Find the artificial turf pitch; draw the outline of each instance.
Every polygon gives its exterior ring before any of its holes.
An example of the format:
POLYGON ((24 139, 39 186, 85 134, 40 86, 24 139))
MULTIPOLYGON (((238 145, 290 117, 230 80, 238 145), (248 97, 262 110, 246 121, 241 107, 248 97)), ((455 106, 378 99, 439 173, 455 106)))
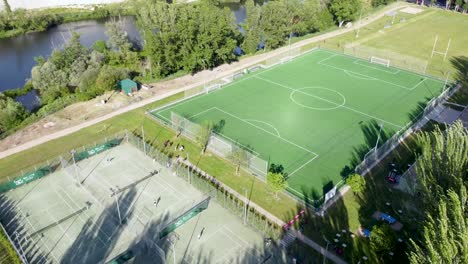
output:
POLYGON ((324 186, 332 186, 342 179, 340 173, 345 166, 350 164, 359 149, 373 147, 375 135, 370 135, 375 124, 383 124, 383 133, 390 135, 404 127, 428 100, 440 94, 444 85, 442 81, 395 68, 379 65, 360 59, 324 50, 314 50, 291 61, 249 74, 215 91, 185 100, 176 104, 153 111, 153 115, 170 121, 172 111, 182 115, 197 123, 208 121, 219 123, 224 119, 224 125, 220 134, 250 148, 270 163, 281 164, 289 174, 288 183, 288 191, 300 198, 315 198, 322 195, 324 186))

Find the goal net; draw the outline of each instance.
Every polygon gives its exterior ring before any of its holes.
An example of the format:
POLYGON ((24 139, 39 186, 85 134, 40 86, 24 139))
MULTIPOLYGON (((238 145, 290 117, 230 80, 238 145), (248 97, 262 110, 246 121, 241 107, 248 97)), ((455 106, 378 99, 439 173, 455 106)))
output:
POLYGON ((390 66, 390 60, 377 57, 373 56, 371 56, 370 61, 372 63, 382 65, 388 67, 390 66))
POLYGON ((212 85, 205 86, 205 92, 208 93, 212 92, 213 91, 221 88, 221 84, 220 83, 216 83, 214 84, 210 84, 212 85))

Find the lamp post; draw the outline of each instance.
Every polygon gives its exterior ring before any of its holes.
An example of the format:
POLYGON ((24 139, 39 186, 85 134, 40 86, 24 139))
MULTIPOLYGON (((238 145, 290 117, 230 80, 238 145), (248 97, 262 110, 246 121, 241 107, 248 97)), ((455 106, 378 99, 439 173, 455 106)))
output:
POLYGON ((325 240, 327 244, 326 245, 326 249, 325 253, 323 257, 323 264, 325 264, 327 258, 328 252, 328 247, 330 243, 330 241, 324 237, 324 241, 325 240))

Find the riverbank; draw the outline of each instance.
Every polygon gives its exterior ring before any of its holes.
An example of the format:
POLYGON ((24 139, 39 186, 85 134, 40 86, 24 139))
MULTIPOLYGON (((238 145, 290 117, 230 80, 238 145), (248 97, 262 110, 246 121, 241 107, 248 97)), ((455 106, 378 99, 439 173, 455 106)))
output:
POLYGON ((3 11, 0 17, 0 39, 10 38, 24 34, 35 32, 42 32, 59 25, 66 23, 85 20, 98 19, 115 16, 123 16, 134 15, 134 13, 131 2, 119 0, 101 0, 104 1, 120 1, 116 3, 85 5, 59 5, 48 7, 38 8, 34 8, 33 1, 28 1, 29 8, 20 9, 11 7, 11 13, 3 11))
MULTIPOLYGON (((119 3, 126 1, 127 0, 43 0, 39 1, 35 0, 7 0, 8 4, 9 4, 11 9, 14 10, 19 8, 28 9, 53 8, 57 8, 61 7, 66 8, 89 8, 95 5, 119 3)), ((0 4, 3 8, 3 0, 0 4)))

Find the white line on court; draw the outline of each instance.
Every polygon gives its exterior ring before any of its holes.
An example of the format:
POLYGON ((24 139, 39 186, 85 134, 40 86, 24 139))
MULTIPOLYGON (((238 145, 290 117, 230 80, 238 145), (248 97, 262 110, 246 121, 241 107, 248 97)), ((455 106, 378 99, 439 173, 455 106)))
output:
MULTIPOLYGON (((329 103, 332 104, 337 105, 336 103, 318 96, 312 95, 309 94, 282 84, 266 79, 257 76, 256 78, 257 78, 284 88, 301 93, 329 103)), ((383 122, 399 128, 402 128, 402 126, 393 123, 377 117, 370 115, 355 109, 345 106, 341 106, 344 108, 352 111, 357 113, 383 122)))
POLYGON ((332 54, 331 56, 327 57, 324 59, 323 59, 316 63, 320 64, 325 61, 337 56, 339 55, 337 54, 332 54))
POLYGON ((427 80, 427 78, 423 78, 420 82, 411 88, 410 90, 412 90, 416 88, 426 80, 427 80))
POLYGON ((352 71, 344 70, 343 70, 348 76, 362 80, 376 81, 377 79, 373 77, 358 73, 352 71))
MULTIPOLYGON (((256 126, 256 125, 246 121, 243 119, 235 115, 225 111, 221 109, 216 107, 217 110, 222 112, 233 117, 259 129, 271 135, 281 139, 282 140, 305 151, 315 155, 317 156, 319 155, 312 151, 311 151, 284 138, 278 136, 260 127, 256 126)), ((258 76, 257 78, 259 78, 258 76)))
MULTIPOLYGON (((355 64, 365 67, 380 71, 390 74, 391 74, 395 75, 399 73, 401 71, 398 69, 395 70, 397 71, 389 71, 381 69, 380 68, 371 66, 361 63, 362 60, 361 59, 357 59, 353 61, 353 64, 355 64)), ((366 63, 368 63, 367 61, 366 63)))
MULTIPOLYGON (((233 82, 229 83, 225 85, 220 89, 217 89, 215 92, 226 89, 228 87, 234 85, 232 84, 237 84, 246 80, 253 78, 258 75, 262 74, 269 71, 281 66, 283 64, 279 63, 277 64, 272 66, 262 71, 255 73, 250 76, 240 79, 242 80, 237 80, 233 82)), ((184 104, 190 101, 198 99, 204 97, 202 96, 196 96, 187 100, 184 100, 179 103, 174 104, 166 108, 162 108, 161 110, 156 113, 156 115, 162 117, 160 113, 166 111, 175 107, 175 106, 179 106, 184 104)), ((308 54, 320 51, 320 49, 314 49, 316 50, 309 51, 308 54)), ((168 119, 163 118, 166 120, 168 119)), ((334 54, 337 55, 339 54, 334 54)), ((297 57, 300 58, 302 57, 297 57)))
POLYGON ((216 107, 212 107, 207 109, 206 109, 196 114, 189 117, 189 118, 193 118, 197 116, 201 115, 207 112, 208 112, 214 108, 216 107))
POLYGON ((281 137, 281 136, 278 130, 272 125, 266 122, 260 120, 252 119, 244 119, 244 121, 251 122, 256 122, 264 124, 270 127, 274 130, 275 130, 276 134, 277 134, 277 137, 281 137))
POLYGON ((316 159, 319 156, 316 156, 314 157, 305 163, 295 170, 289 174, 289 177, 293 176, 295 173, 304 167, 309 163, 316 159))

